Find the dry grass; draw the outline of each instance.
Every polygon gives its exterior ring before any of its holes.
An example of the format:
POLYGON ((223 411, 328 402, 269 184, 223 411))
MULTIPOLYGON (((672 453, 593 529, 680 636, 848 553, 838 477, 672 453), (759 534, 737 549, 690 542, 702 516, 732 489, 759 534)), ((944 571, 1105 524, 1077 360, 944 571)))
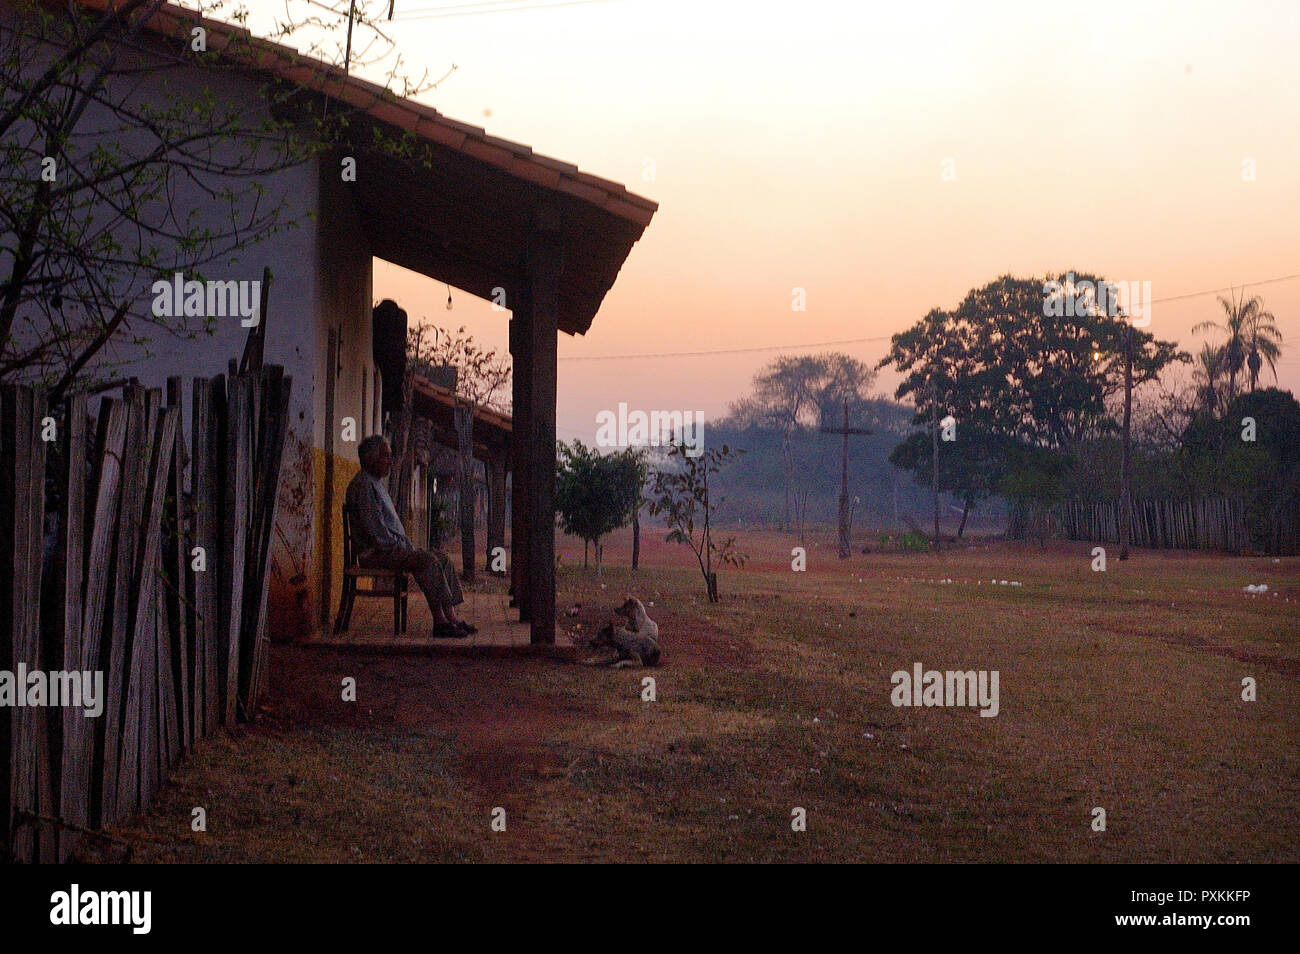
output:
POLYGON ((1139 552, 1094 574, 1087 544, 976 547, 941 554, 871 555, 840 562, 829 539, 810 540, 807 573, 791 572, 789 537, 746 533, 750 567, 721 573, 722 604, 707 606, 685 551, 648 541, 645 570, 626 571, 626 539, 613 541, 601 581, 564 560, 560 604, 583 603, 581 616, 562 625, 596 626, 627 589, 655 602, 666 654, 653 704, 640 701, 642 670, 602 671, 574 665, 569 654, 373 658, 281 647, 274 652, 271 709, 241 738, 210 741, 178 771, 154 812, 124 832, 143 861, 424 861, 469 860, 1292 862, 1300 860, 1300 625, 1300 561, 1139 552), (934 669, 999 669, 1001 714, 982 719, 974 709, 894 708, 889 675, 918 661, 934 669), (358 678, 359 702, 341 703, 338 686, 347 674, 358 678), (208 811, 208 832, 190 832, 191 808, 208 811), (1257 678, 1259 701, 1241 701, 1241 679, 1257 678), (1280 596, 1250 598, 1240 589, 1261 581, 1280 596), (808 831, 791 832, 791 809, 807 809, 808 831), (1093 806, 1107 809, 1108 831, 1090 830, 1093 806), (506 832, 488 830, 496 805, 507 811, 506 832))

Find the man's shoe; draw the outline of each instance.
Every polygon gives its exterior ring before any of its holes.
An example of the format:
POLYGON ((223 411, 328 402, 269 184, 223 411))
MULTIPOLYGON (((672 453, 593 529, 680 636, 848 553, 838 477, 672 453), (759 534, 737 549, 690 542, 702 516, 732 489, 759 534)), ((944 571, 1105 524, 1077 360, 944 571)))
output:
POLYGON ((432 632, 432 638, 465 638, 468 634, 459 627, 453 624, 445 623, 434 624, 432 632))
POLYGON ((464 620, 460 620, 455 625, 467 635, 472 635, 478 633, 478 628, 464 620))

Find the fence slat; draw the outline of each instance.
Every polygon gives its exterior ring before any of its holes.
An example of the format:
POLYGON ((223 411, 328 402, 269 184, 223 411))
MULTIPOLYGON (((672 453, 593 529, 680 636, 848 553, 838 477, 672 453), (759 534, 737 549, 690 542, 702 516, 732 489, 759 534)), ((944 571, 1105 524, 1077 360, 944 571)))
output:
MULTIPOLYGON (((60 503, 58 536, 55 566, 57 575, 54 609, 53 646, 59 651, 52 668, 74 671, 84 671, 83 593, 86 486, 87 412, 85 395, 77 394, 67 400, 62 432, 63 454, 58 479, 60 503)), ((61 730, 58 742, 59 774, 57 790, 58 816, 72 825, 83 828, 88 824, 90 766, 93 740, 92 725, 84 708, 66 707, 61 712, 61 730)), ((69 829, 58 834, 58 861, 66 861, 76 846, 78 835, 69 829)))
POLYGON ((175 680, 176 670, 170 628, 171 615, 167 603, 167 593, 160 587, 156 589, 157 619, 156 630, 157 636, 156 657, 158 661, 155 675, 156 679, 157 720, 159 735, 157 770, 160 778, 166 776, 167 772, 179 759, 181 752, 181 730, 175 680))
POLYGON ((124 738, 128 741, 120 768, 126 809, 134 813, 142 807, 141 786, 155 785, 154 770, 158 759, 159 729, 157 718, 157 607, 155 593, 161 562, 161 519, 175 434, 177 410, 173 408, 159 409, 160 395, 152 392, 147 398, 149 430, 148 480, 145 491, 134 604, 137 608, 133 622, 131 680, 128 690, 128 708, 124 723, 124 738))
MULTIPOLYGON (((119 821, 136 814, 139 807, 140 764, 143 756, 141 714, 148 700, 143 679, 146 652, 153 648, 147 644, 144 628, 150 606, 142 600, 142 583, 147 574, 148 565, 144 558, 144 545, 148 539, 149 475, 152 469, 152 453, 157 410, 153 394, 145 389, 134 389, 142 408, 138 475, 139 517, 126 531, 132 535, 131 558, 129 562, 127 604, 129 608, 123 633, 122 710, 117 772, 117 810, 119 821)), ((114 767, 110 763, 105 769, 112 771, 114 767)))
POLYGON ((210 735, 222 722, 221 645, 225 615, 222 602, 226 541, 228 529, 224 516, 225 452, 227 421, 227 390, 224 376, 218 375, 208 383, 206 457, 206 469, 203 473, 204 541, 208 556, 204 598, 199 607, 205 611, 203 659, 204 677, 204 731, 210 735))
POLYGON ((46 415, 42 391, 11 385, 0 386, 0 669, 97 671, 104 676, 101 718, 86 719, 86 706, 0 706, 0 816, 11 820, 0 855, 11 861, 63 861, 75 853, 77 829, 114 825, 150 805, 177 759, 217 726, 252 717, 265 682, 269 651, 265 629, 273 536, 292 382, 279 366, 267 365, 254 374, 194 381, 190 492, 187 499, 181 380, 168 380, 166 407, 160 391, 126 385, 121 400, 102 398, 92 440, 85 395, 72 395, 55 418, 46 415), (46 456, 53 452, 49 474, 56 493, 50 517, 51 547, 46 546, 45 504, 46 456), (203 573, 190 568, 196 545, 207 551, 203 573), (47 548, 52 577, 42 588, 47 548), (47 825, 35 816, 53 816, 62 824, 47 825))
MULTIPOLYGON (((27 387, 8 385, 0 389, 0 542, 0 668, 15 672, 19 666, 40 669, 39 609, 44 535, 43 531, 45 443, 41 438, 41 420, 45 415, 43 395, 27 387)), ((37 764, 42 755, 48 756, 48 746, 38 734, 41 726, 34 707, 0 706, 0 733, 5 741, 4 759, 0 760, 0 792, 6 821, 17 812, 37 813, 41 807, 37 764)), ((10 859, 30 863, 40 856, 39 834, 30 822, 5 826, 10 859)))
MULTIPOLYGON (((1243 499, 1231 497, 1137 500, 1131 509, 1130 540, 1134 546, 1149 548, 1211 549, 1240 554, 1252 544, 1246 526, 1246 505, 1243 499)), ((1066 500, 1054 506, 1066 539, 1113 543, 1119 540, 1120 508, 1117 501, 1066 500)), ((1270 529, 1265 552, 1285 554, 1294 553, 1300 533, 1300 509, 1278 506, 1270 529)), ((1014 539, 1025 539, 1032 531, 1034 509, 1018 504, 1010 509, 1007 535, 1014 539)))
POLYGON ((226 447, 226 483, 222 513, 223 523, 228 529, 225 539, 226 547, 222 555, 222 625, 221 636, 222 725, 232 726, 236 723, 240 661, 240 638, 249 516, 252 437, 250 419, 251 382, 247 377, 235 376, 229 381, 228 424, 226 447))
POLYGON ((177 410, 177 430, 169 472, 165 522, 167 526, 165 564, 168 583, 165 595, 166 603, 170 690, 168 696, 172 704, 170 717, 175 723, 176 737, 169 740, 167 763, 170 767, 182 755, 190 751, 194 741, 190 695, 192 680, 188 631, 189 601, 188 556, 190 548, 186 545, 185 530, 189 518, 184 477, 183 399, 181 378, 173 377, 167 380, 167 403, 177 410))
POLYGON ((250 558, 247 565, 250 579, 246 582, 244 633, 245 655, 248 661, 241 676, 241 690, 246 718, 253 719, 269 659, 269 640, 266 634, 266 611, 271 564, 271 543, 277 511, 279 479, 288 427, 288 406, 292 383, 279 366, 270 365, 263 368, 262 378, 258 449, 253 488, 254 518, 250 531, 250 558))
POLYGON ((124 734, 123 724, 128 708, 132 658, 130 652, 132 593, 137 562, 138 535, 144 503, 145 473, 145 434, 147 411, 144 394, 138 388, 123 390, 128 416, 126 441, 122 454, 122 478, 117 527, 113 612, 107 627, 102 652, 107 654, 108 665, 105 671, 106 707, 102 717, 104 738, 102 764, 102 824, 112 824, 125 819, 119 804, 120 766, 125 748, 135 749, 135 739, 124 734))

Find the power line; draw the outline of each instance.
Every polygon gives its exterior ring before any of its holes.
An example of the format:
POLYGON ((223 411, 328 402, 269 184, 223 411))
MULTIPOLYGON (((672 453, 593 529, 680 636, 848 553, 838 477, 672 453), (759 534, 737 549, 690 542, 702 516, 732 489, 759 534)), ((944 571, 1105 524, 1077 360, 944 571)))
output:
MULTIPOLYGON (((808 343, 777 345, 747 348, 648 354, 642 353, 609 355, 559 356, 558 361, 639 360, 687 358, 775 351, 869 343, 892 340, 893 335, 808 343)), ((1151 304, 1180 300, 1284 281, 1300 278, 1299 273, 1224 288, 1220 288, 1153 299, 1151 304)))
POLYGON ((456 4, 396 13, 394 19, 401 22, 410 22, 422 20, 510 12, 537 10, 601 3, 614 2, 614 0, 549 0, 549 2, 533 3, 526 0, 484 0, 484 2, 456 4))
POLYGON ((667 353, 581 356, 565 356, 557 359, 561 361, 581 361, 699 357, 728 354, 756 353, 768 351, 833 346, 884 341, 891 340, 892 335, 809 343, 778 345, 737 349, 724 349, 705 351, 667 353))
POLYGON ((1226 292, 1230 292, 1245 288, 1290 280, 1300 278, 1300 273, 1294 274, 1247 283, 1239 286, 1233 286, 1155 299, 1151 300, 1153 304, 1226 292))

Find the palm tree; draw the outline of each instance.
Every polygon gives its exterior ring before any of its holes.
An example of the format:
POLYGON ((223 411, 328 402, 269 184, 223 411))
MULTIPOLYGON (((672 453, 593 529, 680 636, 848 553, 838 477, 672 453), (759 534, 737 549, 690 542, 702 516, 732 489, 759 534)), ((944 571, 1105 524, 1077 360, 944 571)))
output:
POLYGON ((1236 377, 1246 363, 1249 354, 1255 355, 1252 373, 1252 391, 1261 362, 1268 359, 1271 369, 1280 351, 1278 344, 1282 337, 1273 323, 1275 317, 1264 309, 1263 300, 1258 296, 1244 297, 1244 288, 1240 296, 1233 294, 1231 298, 1217 297, 1226 315, 1222 323, 1210 321, 1202 322, 1193 328, 1194 333, 1206 330, 1220 330, 1227 334, 1229 340, 1223 345, 1224 359, 1229 380, 1227 401, 1231 402, 1236 395, 1236 377))
POLYGON ((1259 374, 1264 362, 1267 363, 1276 380, 1276 361, 1281 354, 1280 345, 1282 337, 1274 323, 1274 316, 1268 311, 1258 311, 1249 321, 1246 333, 1247 365, 1250 375, 1250 389, 1254 392, 1259 374))
POLYGON ((1219 405, 1219 382, 1226 369, 1226 354, 1224 348, 1215 346, 1207 342, 1203 346, 1196 358, 1194 373, 1194 378, 1198 385, 1197 392, 1204 409, 1216 417, 1219 405))

